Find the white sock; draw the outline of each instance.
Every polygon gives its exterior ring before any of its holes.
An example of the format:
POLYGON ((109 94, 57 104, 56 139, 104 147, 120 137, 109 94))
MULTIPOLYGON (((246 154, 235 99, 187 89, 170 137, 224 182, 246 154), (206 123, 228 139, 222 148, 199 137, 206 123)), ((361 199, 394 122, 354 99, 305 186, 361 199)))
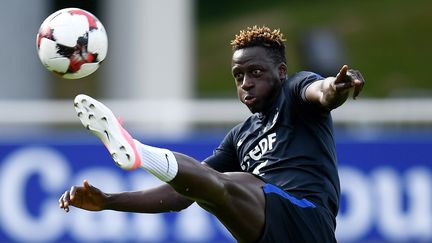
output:
POLYGON ((137 140, 134 139, 135 144, 138 152, 141 159, 141 167, 145 169, 152 174, 161 180, 165 182, 169 182, 177 175, 178 169, 178 164, 176 159, 173 153, 169 150, 150 146, 143 144, 137 140))

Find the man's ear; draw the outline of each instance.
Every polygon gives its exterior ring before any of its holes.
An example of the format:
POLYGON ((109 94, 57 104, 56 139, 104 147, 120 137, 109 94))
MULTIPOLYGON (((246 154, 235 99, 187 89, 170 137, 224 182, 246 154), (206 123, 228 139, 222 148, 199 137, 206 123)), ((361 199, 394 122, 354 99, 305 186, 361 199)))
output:
POLYGON ((284 63, 280 63, 278 69, 279 74, 279 78, 280 80, 284 80, 286 78, 287 72, 287 65, 284 63))

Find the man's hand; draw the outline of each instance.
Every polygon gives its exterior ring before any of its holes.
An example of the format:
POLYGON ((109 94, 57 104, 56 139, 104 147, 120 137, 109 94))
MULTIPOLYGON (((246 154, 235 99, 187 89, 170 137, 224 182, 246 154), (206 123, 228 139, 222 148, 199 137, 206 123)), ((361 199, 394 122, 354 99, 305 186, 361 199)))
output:
POLYGON ((99 211, 104 209, 104 205, 107 196, 102 191, 95 187, 89 184, 87 180, 84 179, 83 186, 73 186, 70 190, 65 192, 59 199, 59 207, 64 209, 67 212, 69 212, 69 206, 75 206, 75 207, 91 211, 99 211))
POLYGON ((353 97, 355 100, 361 91, 365 83, 365 81, 360 72, 356 70, 350 69, 349 70, 347 65, 344 65, 339 72, 336 77, 333 84, 336 91, 336 92, 340 92, 343 93, 344 91, 349 92, 350 89, 354 87, 353 97))
POLYGON ((365 83, 364 79, 359 71, 351 69, 348 69, 348 65, 344 65, 340 70, 336 77, 330 77, 314 82, 307 87, 305 94, 306 100, 323 108, 329 111, 333 110, 343 104, 347 99, 349 95, 350 90, 354 88, 353 96, 354 100, 358 96, 362 89, 365 83))

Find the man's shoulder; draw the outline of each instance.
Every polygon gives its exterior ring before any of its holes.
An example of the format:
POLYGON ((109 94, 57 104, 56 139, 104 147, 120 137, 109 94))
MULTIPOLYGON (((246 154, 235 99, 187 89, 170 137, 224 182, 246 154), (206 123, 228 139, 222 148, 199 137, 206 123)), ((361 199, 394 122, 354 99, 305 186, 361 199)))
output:
POLYGON ((301 71, 288 76, 284 83, 284 89, 286 93, 290 93, 294 92, 294 96, 298 96, 300 97, 305 87, 318 80, 322 80, 323 78, 322 76, 316 73, 308 71, 301 71))
POLYGON ((315 80, 319 80, 324 78, 320 75, 316 73, 309 71, 300 71, 298 72, 293 74, 289 76, 288 77, 288 81, 291 82, 295 81, 299 82, 303 80, 309 80, 307 81, 315 80))

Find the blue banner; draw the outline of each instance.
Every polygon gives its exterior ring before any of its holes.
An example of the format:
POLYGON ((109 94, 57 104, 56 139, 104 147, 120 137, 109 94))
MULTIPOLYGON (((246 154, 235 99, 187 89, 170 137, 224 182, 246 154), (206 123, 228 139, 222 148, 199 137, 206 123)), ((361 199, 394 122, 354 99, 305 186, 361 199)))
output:
MULTIPOLYGON (((73 208, 69 214, 58 208, 58 199, 62 193, 73 185, 81 185, 84 179, 106 192, 115 192, 150 188, 161 183, 151 175, 142 170, 132 171, 124 171, 115 166, 106 150, 99 141, 86 138, 72 140, 65 136, 53 140, 36 141, 30 138, 0 144, 0 242, 99 242, 103 241, 142 242, 234 242, 231 236, 215 218, 195 204, 189 208, 179 213, 151 214, 135 214, 110 211, 96 212, 89 212, 73 208)), ((432 140, 406 140, 402 139, 358 141, 345 139, 337 144, 342 192, 342 203, 338 218, 337 235, 339 242, 358 242, 371 241, 390 242, 399 241, 432 242, 432 159, 429 154, 432 149, 432 140)), ((204 139, 195 137, 178 141, 151 141, 151 145, 167 148, 187 154, 199 160, 203 159, 213 151, 220 141, 220 137, 212 137, 204 139)))

